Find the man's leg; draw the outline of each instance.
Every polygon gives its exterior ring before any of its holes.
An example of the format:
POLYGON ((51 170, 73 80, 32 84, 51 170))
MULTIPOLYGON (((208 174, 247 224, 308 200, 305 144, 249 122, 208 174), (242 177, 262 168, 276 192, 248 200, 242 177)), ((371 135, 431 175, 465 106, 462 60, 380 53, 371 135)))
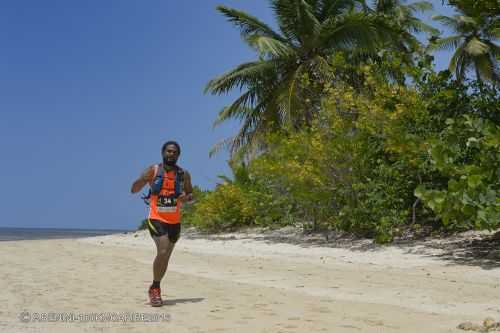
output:
POLYGON ((161 296, 160 282, 164 275, 167 269, 169 259, 174 247, 175 243, 171 242, 165 234, 164 236, 153 237, 157 247, 157 254, 154 260, 153 265, 153 282, 149 289, 149 294, 150 302, 152 306, 162 306, 163 302, 161 296))
POLYGON ((163 302, 161 298, 161 292, 160 283, 166 272, 169 260, 177 240, 180 234, 180 224, 175 225, 171 225, 161 222, 148 220, 148 228, 157 248, 157 253, 153 263, 153 281, 148 290, 150 302, 152 306, 162 306, 163 302))
POLYGON ((153 273, 154 281, 161 281, 165 274, 167 269, 169 260, 174 248, 175 243, 170 241, 167 235, 157 237, 153 237, 157 247, 157 254, 154 260, 153 265, 153 273))

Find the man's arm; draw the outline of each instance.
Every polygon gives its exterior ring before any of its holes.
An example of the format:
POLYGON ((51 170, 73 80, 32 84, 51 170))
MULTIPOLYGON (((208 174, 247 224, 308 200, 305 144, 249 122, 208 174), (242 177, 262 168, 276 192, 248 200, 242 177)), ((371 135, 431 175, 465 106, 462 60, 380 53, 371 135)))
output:
POLYGON ((138 179, 132 184, 131 189, 131 193, 136 193, 140 191, 144 186, 152 180, 154 172, 154 166, 150 166, 143 171, 138 179))
POLYGON ((189 173, 185 169, 184 172, 184 183, 183 185, 184 189, 183 193, 184 192, 180 197, 180 199, 184 202, 193 200, 193 190, 191 181, 191 177, 189 173))

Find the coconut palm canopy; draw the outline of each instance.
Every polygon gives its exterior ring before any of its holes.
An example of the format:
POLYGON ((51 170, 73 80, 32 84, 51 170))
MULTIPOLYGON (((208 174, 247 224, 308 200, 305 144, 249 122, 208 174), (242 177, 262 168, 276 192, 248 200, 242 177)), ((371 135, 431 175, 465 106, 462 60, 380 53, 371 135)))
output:
POLYGON ((346 56, 351 64, 377 58, 377 53, 380 49, 393 50, 403 53, 414 52, 417 41, 409 31, 434 31, 413 16, 414 11, 432 8, 428 2, 421 2, 406 6, 395 0, 375 1, 373 10, 363 0, 269 0, 271 8, 276 19, 278 29, 274 30, 268 25, 257 18, 242 11, 222 6, 217 8, 229 21, 239 28, 244 42, 257 52, 259 59, 242 64, 218 77, 211 79, 204 90, 213 94, 225 94, 236 88, 243 92, 234 102, 219 113, 216 124, 232 118, 241 120, 241 129, 236 136, 216 145, 214 152, 223 147, 228 147, 233 154, 242 146, 256 146, 263 133, 286 128, 299 128, 310 123, 314 115, 319 110, 322 84, 331 81, 327 71, 329 57, 334 54, 340 52, 346 56), (397 21, 387 18, 397 16, 397 21))
POLYGON ((491 82, 496 85, 500 79, 500 74, 498 62, 500 58, 500 46, 496 43, 500 38, 500 27, 498 16, 468 16, 467 13, 460 9, 460 14, 449 17, 440 15, 432 17, 451 29, 455 33, 451 36, 433 40, 430 46, 430 50, 437 50, 441 49, 454 50, 454 53, 450 61, 449 70, 455 73, 457 80, 463 80, 468 70, 474 70, 478 80, 491 82))
POLYGON ((212 80, 206 85, 206 91, 215 94, 225 94, 236 88, 244 91, 242 95, 220 112, 216 124, 234 117, 242 121, 242 127, 236 136, 224 142, 224 145, 230 147, 232 152, 243 145, 256 142, 256 134, 288 126, 298 126, 310 120, 315 107, 315 97, 302 82, 304 77, 317 78, 324 72, 320 68, 327 65, 327 57, 335 51, 360 52, 368 52, 375 49, 376 43, 380 37, 380 29, 377 31, 376 18, 363 10, 365 5, 363 1, 340 0, 271 0, 270 4, 275 16, 279 30, 275 31, 271 27, 245 12, 221 6, 217 8, 227 19, 240 29, 243 40, 258 53, 258 60, 244 63, 212 80))
MULTIPOLYGON (((439 30, 425 23, 415 16, 418 13, 422 13, 433 9, 432 3, 426 1, 422 1, 410 3, 400 0, 374 0, 372 4, 373 12, 384 22, 389 22, 392 29, 398 38, 392 38, 386 39, 380 49, 379 55, 389 55, 389 61, 391 61, 391 57, 395 55, 408 67, 415 66, 415 60, 422 57, 425 52, 425 49, 415 35, 423 33, 434 36, 439 34, 439 30)), ((385 71, 385 76, 401 84, 405 83, 406 75, 397 67, 385 71)), ((381 63, 383 59, 378 59, 371 57, 375 63, 381 63)))
POLYGON ((373 7, 375 12, 380 15, 384 15, 386 19, 393 21, 394 24, 402 29, 402 35, 399 43, 405 43, 404 47, 416 50, 419 48, 420 44, 414 34, 424 32, 432 35, 436 35, 440 32, 435 28, 425 23, 414 15, 419 12, 425 12, 433 9, 432 3, 425 1, 414 2, 407 4, 403 1, 399 0, 374 0, 373 7))

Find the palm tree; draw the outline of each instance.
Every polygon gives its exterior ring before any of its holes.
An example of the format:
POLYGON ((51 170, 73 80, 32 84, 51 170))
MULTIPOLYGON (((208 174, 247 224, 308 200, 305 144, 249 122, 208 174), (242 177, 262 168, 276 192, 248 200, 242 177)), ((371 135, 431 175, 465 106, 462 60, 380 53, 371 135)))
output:
MULTIPOLYGON (((425 23, 414 15, 418 12, 425 12, 433 9, 433 5, 430 2, 422 1, 406 4, 404 0, 374 0, 372 4, 373 10, 382 20, 389 23, 398 34, 400 38, 387 40, 382 50, 381 56, 386 55, 390 57, 396 55, 401 58, 402 62, 408 66, 414 66, 415 54, 422 56, 424 51, 421 44, 414 34, 426 33, 432 36, 436 35, 440 32, 433 27, 425 23)), ((394 68, 387 72, 385 75, 396 80, 402 84, 405 80, 405 75, 400 68, 394 68)), ((380 62, 382 59, 373 59, 380 62)))
POLYGON ((386 15, 393 21, 393 23, 401 27, 409 33, 419 33, 423 32, 431 34, 435 34, 439 31, 416 17, 414 16, 418 12, 425 12, 433 9, 432 3, 425 1, 420 1, 408 4, 403 4, 407 1, 401 0, 374 0, 373 6, 376 13, 386 15))
POLYGON ((480 0, 482 1, 474 0, 448 0, 449 4, 458 8, 469 16, 475 17, 482 16, 496 16, 498 21, 500 14, 500 2, 497 0, 480 0))
POLYGON ((320 105, 322 83, 329 81, 328 72, 328 57, 336 52, 374 52, 381 35, 382 28, 374 15, 367 13, 364 1, 360 0, 269 0, 277 21, 279 32, 275 30, 255 17, 241 11, 222 6, 216 7, 229 21, 239 28, 244 41, 258 53, 258 59, 241 65, 208 82, 205 91, 216 95, 225 94, 238 87, 242 93, 235 101, 221 111, 215 124, 234 118, 240 120, 242 125, 238 134, 216 146, 213 153, 222 147, 228 147, 233 154, 243 146, 256 146, 261 138, 267 133, 288 128, 299 128, 309 124, 320 105))
POLYGON ((414 15, 418 12, 425 12, 433 9, 433 4, 427 1, 422 1, 406 4, 404 0, 374 0, 373 5, 375 13, 380 15, 389 20, 395 27, 399 27, 402 34, 398 45, 404 50, 405 48, 408 52, 417 51, 420 49, 420 43, 414 34, 425 33, 432 35, 436 35, 440 32, 435 28, 425 23, 414 15))
POLYGON ((454 31, 454 35, 448 37, 431 40, 430 49, 433 50, 443 49, 454 50, 454 53, 450 61, 449 70, 454 73, 458 81, 464 80, 467 70, 474 69, 477 81, 488 81, 494 84, 498 83, 500 79, 498 62, 500 58, 500 46, 494 42, 500 38, 500 28, 498 24, 498 20, 493 16, 469 16, 459 7, 460 14, 451 17, 439 15, 432 17, 454 31))

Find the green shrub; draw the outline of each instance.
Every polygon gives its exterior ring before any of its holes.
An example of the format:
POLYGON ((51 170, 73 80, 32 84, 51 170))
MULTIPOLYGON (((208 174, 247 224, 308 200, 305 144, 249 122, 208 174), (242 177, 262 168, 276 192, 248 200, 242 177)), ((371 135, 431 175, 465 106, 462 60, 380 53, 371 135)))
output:
POLYGON ((436 169, 448 179, 446 186, 438 186, 432 183, 419 186, 415 193, 443 222, 448 229, 493 229, 500 226, 500 127, 489 120, 471 115, 465 115, 455 119, 448 118, 447 122, 448 126, 437 139, 432 141, 429 149, 431 161, 436 169))
POLYGON ((308 127, 298 130, 285 129, 262 138, 265 148, 245 164, 239 159, 232 160, 233 179, 225 178, 225 183, 204 194, 186 215, 187 222, 211 230, 224 230, 250 225, 277 226, 301 223, 305 229, 335 229, 351 232, 359 236, 372 237, 379 243, 390 242, 408 228, 417 230, 440 229, 455 231, 473 228, 493 229, 500 226, 500 101, 497 89, 474 84, 461 84, 451 80, 449 73, 414 72, 415 86, 406 87, 382 81, 368 66, 362 68, 365 90, 341 84, 325 87, 323 104, 308 127))
POLYGON ((192 215, 188 219, 190 223, 200 228, 215 231, 227 230, 233 229, 239 226, 250 225, 254 224, 256 213, 256 205, 251 195, 234 184, 226 183, 217 186, 215 190, 208 193, 200 200, 197 202, 192 215))

